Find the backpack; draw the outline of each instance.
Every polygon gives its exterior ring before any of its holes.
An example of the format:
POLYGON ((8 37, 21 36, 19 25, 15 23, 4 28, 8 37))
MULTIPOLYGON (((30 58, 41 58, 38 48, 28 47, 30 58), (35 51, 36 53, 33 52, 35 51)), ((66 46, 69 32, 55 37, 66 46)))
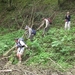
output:
POLYGON ((49 17, 48 20, 51 25, 52 23, 52 21, 49 17))
POLYGON ((32 33, 30 33, 36 35, 36 30, 32 29, 32 33))
POLYGON ((17 40, 22 41, 24 42, 24 39, 22 37, 17 40))
POLYGON ((23 38, 19 38, 18 41, 17 47, 18 46, 19 47, 23 47, 20 43, 20 41, 23 41, 25 43, 23 38))
POLYGON ((24 37, 23 39, 22 37, 17 40, 19 41, 23 41, 25 44, 24 37))

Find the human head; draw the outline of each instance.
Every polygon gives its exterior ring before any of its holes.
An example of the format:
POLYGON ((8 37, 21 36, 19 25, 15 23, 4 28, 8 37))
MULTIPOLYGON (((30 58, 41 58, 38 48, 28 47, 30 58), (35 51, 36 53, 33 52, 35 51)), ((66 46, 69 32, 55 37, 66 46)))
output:
POLYGON ((17 43, 18 42, 18 38, 15 38, 15 42, 17 43))
POLYGON ((28 26, 26 24, 25 30, 29 29, 28 28, 28 26))
POLYGON ((67 12, 67 15, 69 15, 69 12, 67 12))

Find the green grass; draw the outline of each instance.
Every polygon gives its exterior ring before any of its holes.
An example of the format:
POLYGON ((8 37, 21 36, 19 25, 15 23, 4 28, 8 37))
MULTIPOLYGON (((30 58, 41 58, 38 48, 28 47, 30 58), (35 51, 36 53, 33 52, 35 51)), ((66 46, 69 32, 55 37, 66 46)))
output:
MULTIPOLYGON (((49 30, 49 35, 48 35, 44 37, 40 36, 42 35, 38 33, 40 32, 38 32, 35 39, 37 39, 37 42, 36 40, 31 43, 30 47, 31 51, 29 53, 30 58, 33 54, 35 54, 27 63, 28 65, 39 63, 37 64, 41 63, 39 64, 45 63, 43 64, 44 66, 47 62, 49 64, 47 60, 50 58, 60 65, 65 69, 69 68, 73 66, 73 62, 75 62, 74 59, 75 51, 74 40, 75 36, 73 35, 74 33, 75 26, 73 29, 72 27, 70 31, 66 30, 65 32, 64 28, 57 29, 57 27, 55 28, 56 27, 52 28, 49 30), (38 36, 39 34, 39 38, 38 36)), ((26 42, 29 43, 29 42, 30 41, 26 42)))
MULTIPOLYGON (((39 64, 43 66, 46 65, 50 64, 52 62, 54 64, 50 59, 50 58, 54 61, 60 65, 65 69, 72 67, 73 63, 74 65, 75 59, 74 61, 75 53, 75 44, 74 46, 75 39, 74 41, 75 37, 74 33, 75 31, 75 27, 72 27, 71 30, 67 31, 69 30, 64 30, 64 26, 62 29, 62 27, 58 28, 58 26, 54 26, 56 27, 51 27, 48 33, 50 34, 44 37, 41 36, 42 32, 42 30, 38 31, 36 36, 35 37, 33 42, 29 41, 31 40, 26 40, 25 39, 26 43, 30 49, 29 51, 27 48, 24 54, 24 56, 25 58, 27 54, 30 58, 27 62, 26 65, 32 65, 39 64)), ((0 41, 1 39, 0 44, 0 55, 1 55, 8 50, 13 46, 15 42, 14 43, 14 38, 20 37, 24 34, 24 30, 16 30, 18 31, 14 31, 10 33, 5 34, 1 36, 0 37, 0 41)), ((17 60, 11 56, 11 58, 9 59, 14 60, 13 64, 17 63, 17 60)), ((58 66, 57 66, 58 68, 60 67, 58 66)), ((6 31, 8 30, 3 30, 6 31)))

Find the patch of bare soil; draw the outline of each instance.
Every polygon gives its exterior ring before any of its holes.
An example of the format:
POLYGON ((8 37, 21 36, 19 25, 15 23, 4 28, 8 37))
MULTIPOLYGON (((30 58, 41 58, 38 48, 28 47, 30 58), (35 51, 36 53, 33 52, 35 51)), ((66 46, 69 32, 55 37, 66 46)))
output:
POLYGON ((24 63, 20 63, 19 65, 19 63, 15 65, 13 65, 9 60, 8 62, 8 58, 4 58, 6 57, 0 59, 0 75, 74 75, 75 73, 75 68, 74 68, 67 72, 62 73, 58 71, 54 70, 50 68, 51 69, 47 69, 39 68, 39 64, 38 67, 36 67, 32 66, 28 67, 24 65, 22 64, 24 63))

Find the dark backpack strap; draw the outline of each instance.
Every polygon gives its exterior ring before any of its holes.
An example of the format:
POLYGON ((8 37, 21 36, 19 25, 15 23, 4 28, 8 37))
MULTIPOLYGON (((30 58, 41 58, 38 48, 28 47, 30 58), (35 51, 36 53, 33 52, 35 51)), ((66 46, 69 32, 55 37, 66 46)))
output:
POLYGON ((21 45, 20 40, 17 45, 17 46, 21 48, 25 46, 23 46, 21 45))

